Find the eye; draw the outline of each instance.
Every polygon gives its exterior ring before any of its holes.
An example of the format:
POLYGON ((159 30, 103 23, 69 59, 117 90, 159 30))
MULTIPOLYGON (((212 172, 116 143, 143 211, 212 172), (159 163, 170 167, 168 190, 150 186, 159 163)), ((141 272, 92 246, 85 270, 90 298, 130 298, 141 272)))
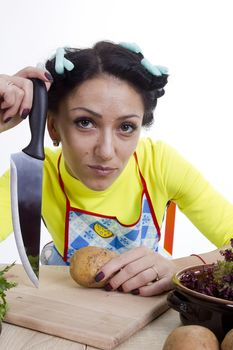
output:
POLYGON ((79 127, 83 129, 89 129, 93 127, 94 126, 92 121, 88 118, 79 118, 75 120, 74 123, 79 127))
POLYGON ((132 133, 137 129, 137 125, 136 125, 132 123, 131 123, 126 122, 122 123, 120 127, 121 131, 123 131, 123 133, 131 134, 132 133))

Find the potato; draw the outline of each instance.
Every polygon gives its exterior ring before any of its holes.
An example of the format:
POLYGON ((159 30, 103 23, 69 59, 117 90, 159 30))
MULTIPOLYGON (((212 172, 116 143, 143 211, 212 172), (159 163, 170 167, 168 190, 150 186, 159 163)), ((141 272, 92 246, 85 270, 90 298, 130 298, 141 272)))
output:
POLYGON ((219 343, 216 337, 213 332, 206 328, 201 326, 195 325, 188 325, 186 326, 181 326, 172 331, 166 340, 163 346, 163 350, 219 350, 219 343))
POLYGON ((231 329, 225 336, 221 344, 221 350, 233 350, 233 329, 231 329))
POLYGON ((73 255, 71 259, 70 270, 70 274, 73 279, 79 284, 86 287, 95 288, 102 288, 107 282, 107 280, 102 281, 98 282, 95 281, 95 277, 97 273, 102 267, 105 264, 114 257, 117 256, 117 253, 103 248, 91 246, 87 246, 76 251, 73 255))

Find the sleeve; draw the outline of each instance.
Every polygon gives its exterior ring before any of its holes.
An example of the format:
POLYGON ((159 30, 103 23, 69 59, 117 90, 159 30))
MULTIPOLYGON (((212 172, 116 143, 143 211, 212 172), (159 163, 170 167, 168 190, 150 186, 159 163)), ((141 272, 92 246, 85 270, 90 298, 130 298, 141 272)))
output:
POLYGON ((12 227, 11 212, 10 191, 10 175, 9 171, 6 171, 0 178, 0 241, 2 241, 8 237, 13 231, 12 227))
POLYGON ((169 198, 177 204, 179 208, 202 233, 214 244, 218 247, 228 244, 233 235, 233 205, 229 202, 212 186, 207 181, 196 168, 187 161, 173 149, 169 146, 164 144, 162 147, 162 153, 160 156, 160 169, 165 189, 168 191, 169 198))

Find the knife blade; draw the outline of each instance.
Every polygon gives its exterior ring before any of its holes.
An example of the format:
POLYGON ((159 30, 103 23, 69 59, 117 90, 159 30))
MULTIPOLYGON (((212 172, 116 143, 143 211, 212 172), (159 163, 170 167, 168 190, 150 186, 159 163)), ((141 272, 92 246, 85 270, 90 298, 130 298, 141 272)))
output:
POLYGON ((42 188, 44 151, 44 136, 47 112, 47 91, 44 83, 38 79, 31 79, 33 82, 33 103, 31 111, 29 115, 29 123, 31 135, 31 139, 28 145, 20 152, 11 155, 10 166, 11 207, 12 215, 12 221, 16 244, 21 261, 28 276, 34 285, 37 287, 39 286, 39 265, 40 245, 41 223, 41 206, 42 188))

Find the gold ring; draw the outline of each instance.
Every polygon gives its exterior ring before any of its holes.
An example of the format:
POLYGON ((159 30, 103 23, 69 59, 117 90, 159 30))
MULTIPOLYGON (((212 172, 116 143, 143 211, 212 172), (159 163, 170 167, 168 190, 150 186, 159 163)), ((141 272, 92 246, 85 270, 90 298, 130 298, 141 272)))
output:
POLYGON ((156 276, 153 280, 153 282, 160 280, 159 279, 159 273, 155 265, 152 265, 151 268, 156 274, 156 276))

